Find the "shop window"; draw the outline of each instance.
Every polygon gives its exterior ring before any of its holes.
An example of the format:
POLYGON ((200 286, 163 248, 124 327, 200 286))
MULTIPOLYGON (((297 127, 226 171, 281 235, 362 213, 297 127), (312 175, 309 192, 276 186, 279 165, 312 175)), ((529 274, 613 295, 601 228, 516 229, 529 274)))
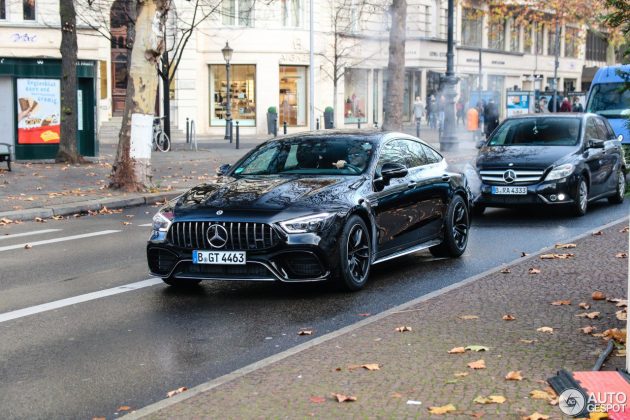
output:
POLYGON ((228 26, 238 26, 251 27, 253 26, 254 4, 254 0, 223 0, 221 5, 222 17, 222 24, 228 26))
POLYGON ((344 102, 344 123, 367 122, 367 106, 368 84, 368 70, 358 69, 346 69, 344 76, 345 99, 344 102))
POLYGON ((227 89, 227 77, 225 65, 211 65, 209 73, 210 81, 209 85, 210 89, 210 126, 224 126, 227 110, 227 101, 230 100, 231 112, 231 117, 233 121, 239 121, 240 126, 256 126, 256 112, 255 89, 256 69, 256 65, 230 65, 230 98, 228 98, 227 89))
POLYGON ((490 23, 489 27, 488 36, 488 44, 489 48, 499 50, 505 50, 505 20, 501 19, 490 23))
POLYGON ((307 99, 306 88, 306 67, 298 66, 280 66, 279 73, 279 84, 280 88, 279 93, 279 124, 282 125, 285 121, 288 126, 306 126, 306 120, 307 99))
POLYGON ((35 20, 36 18, 35 4, 35 0, 23 0, 23 20, 35 20))
POLYGON ((468 8, 463 8, 462 23, 462 41, 463 45, 471 47, 481 47, 482 31, 482 12, 476 9, 468 8))
POLYGON ((281 0, 282 18, 282 25, 285 27, 301 27, 302 4, 303 4, 301 0, 281 0))

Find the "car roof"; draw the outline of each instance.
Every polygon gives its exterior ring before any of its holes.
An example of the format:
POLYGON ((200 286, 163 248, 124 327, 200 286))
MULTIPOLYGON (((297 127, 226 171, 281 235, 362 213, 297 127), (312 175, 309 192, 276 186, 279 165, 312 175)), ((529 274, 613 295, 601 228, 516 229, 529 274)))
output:
POLYGON ((269 139, 268 141, 288 141, 296 139, 304 139, 323 140, 331 138, 344 139, 358 141, 368 141, 376 143, 394 138, 418 140, 426 144, 426 142, 422 140, 401 132, 389 131, 384 131, 377 129, 326 129, 328 130, 306 131, 269 139))
POLYGON ((579 118, 581 119, 590 116, 596 117, 599 115, 592 113, 585 113, 563 112, 558 112, 556 113, 536 113, 522 114, 509 117, 505 120, 523 119, 532 118, 579 118))

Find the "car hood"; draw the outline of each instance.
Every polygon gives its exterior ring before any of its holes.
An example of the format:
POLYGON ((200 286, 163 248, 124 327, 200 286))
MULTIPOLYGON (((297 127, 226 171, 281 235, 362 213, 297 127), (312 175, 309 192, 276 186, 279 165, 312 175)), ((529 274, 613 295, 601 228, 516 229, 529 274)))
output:
POLYGON ((205 209, 220 209, 270 211, 276 212, 284 210, 290 207, 301 208, 314 208, 318 209, 340 207, 347 203, 349 190, 356 189, 365 180, 355 177, 273 177, 243 178, 223 177, 213 183, 202 184, 194 187, 181 196, 175 208, 175 213, 181 215, 185 214, 191 211, 205 209))
POLYGON ((578 150, 577 146, 487 146, 480 149, 477 161, 477 168, 481 169, 500 168, 505 169, 512 163, 514 168, 533 169, 545 169, 553 164, 574 153, 578 150))

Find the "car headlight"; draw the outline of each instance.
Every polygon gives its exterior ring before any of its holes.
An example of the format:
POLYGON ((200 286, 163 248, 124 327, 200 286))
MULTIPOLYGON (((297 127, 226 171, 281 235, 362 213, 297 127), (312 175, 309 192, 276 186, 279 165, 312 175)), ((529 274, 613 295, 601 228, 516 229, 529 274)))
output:
POLYGON ((158 211, 154 216, 152 222, 152 227, 154 231, 167 232, 171 225, 173 217, 173 213, 169 211, 158 211))
POLYGON ((288 233, 298 233, 315 232, 324 228, 326 224, 334 215, 333 213, 320 213, 307 216, 286 220, 288 221, 279 222, 283 229, 288 233))
POLYGON ((574 170, 574 164, 564 164, 553 168, 551 172, 546 176, 545 180, 548 181, 560 179, 568 177, 574 170))

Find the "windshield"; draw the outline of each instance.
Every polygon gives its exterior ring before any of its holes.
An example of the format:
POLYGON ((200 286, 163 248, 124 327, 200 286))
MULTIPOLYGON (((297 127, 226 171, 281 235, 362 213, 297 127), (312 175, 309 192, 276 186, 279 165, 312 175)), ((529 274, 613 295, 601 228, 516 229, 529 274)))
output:
POLYGON ((299 139, 280 141, 272 141, 251 152, 231 173, 235 176, 288 174, 323 175, 357 175, 363 173, 368 166, 373 154, 373 147, 372 143, 363 139, 353 138, 318 138, 308 137, 299 139))
POLYGON ((597 113, 604 116, 615 116, 630 115, 630 90, 626 89, 623 82, 616 83, 596 84, 592 89, 587 107, 587 111, 597 113))
POLYGON ((537 117, 539 118, 525 118, 506 120, 497 130, 488 143, 488 146, 572 146, 578 144, 580 130, 581 118, 537 117))

